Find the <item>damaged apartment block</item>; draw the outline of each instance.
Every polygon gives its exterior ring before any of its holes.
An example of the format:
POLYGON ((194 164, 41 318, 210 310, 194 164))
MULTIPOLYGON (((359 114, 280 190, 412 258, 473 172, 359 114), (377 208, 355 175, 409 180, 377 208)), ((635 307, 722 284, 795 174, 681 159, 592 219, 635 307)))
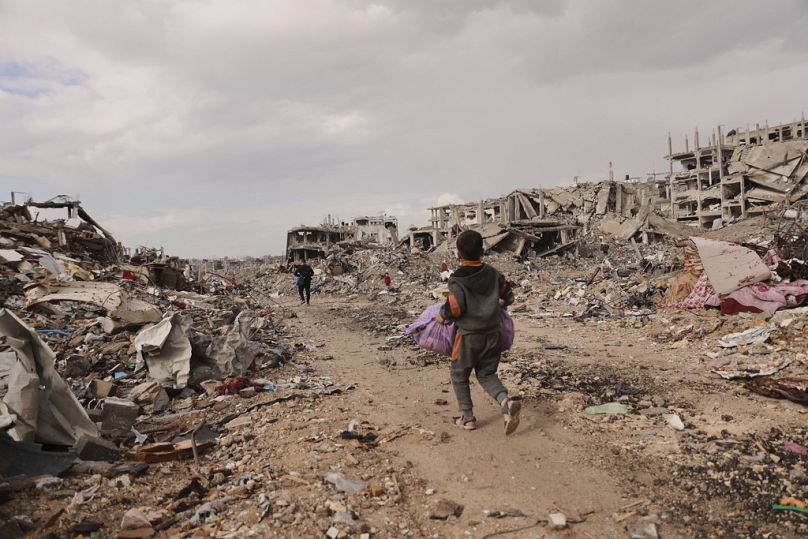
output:
POLYGON ((398 240, 398 222, 396 217, 384 215, 356 217, 350 221, 340 221, 328 216, 321 226, 302 226, 291 229, 287 233, 286 259, 288 263, 296 264, 326 259, 335 251, 353 242, 360 242, 384 245, 396 244, 398 240))
POLYGON ((642 217, 632 234, 644 223, 651 211, 665 206, 667 187, 664 180, 652 180, 640 182, 618 182, 611 179, 602 182, 582 183, 567 187, 516 190, 504 197, 468 204, 443 206, 431 208, 430 226, 412 230, 400 242, 411 249, 430 250, 437 246, 451 247, 453 240, 463 229, 477 229, 484 237, 486 250, 511 253, 521 258, 530 255, 546 256, 563 252, 576 246, 580 232, 592 226, 594 217, 600 218, 610 213, 618 228, 621 222, 615 219, 631 219, 633 224, 638 216, 642 217))
POLYGON ((670 137, 668 141, 670 170, 671 214, 676 221, 704 228, 719 228, 725 224, 740 219, 774 211, 780 203, 790 204, 804 197, 808 192, 808 135, 804 118, 800 121, 776 126, 742 130, 733 129, 724 135, 719 126, 706 146, 701 146, 698 130, 694 134, 692 151, 685 137, 685 152, 673 153, 670 137), (674 162, 679 163, 681 170, 674 173, 674 162))
POLYGON ((327 259, 329 267, 338 271, 340 251, 354 242, 373 244, 391 244, 414 251, 452 250, 457 234, 466 229, 478 230, 483 237, 486 251, 510 253, 520 258, 561 254, 578 248, 580 238, 594 230, 621 240, 635 239, 647 243, 659 236, 686 238, 704 229, 717 229, 737 220, 780 211, 783 205, 788 206, 808 195, 808 133, 803 119, 789 124, 744 130, 734 129, 725 134, 718 127, 706 145, 702 145, 696 130, 692 150, 686 137, 684 152, 673 153, 670 135, 668 139, 668 174, 650 173, 646 179, 626 177, 623 181, 616 181, 610 162, 608 179, 560 187, 519 189, 499 198, 429 208, 429 225, 419 228, 412 227, 399 240, 395 217, 358 217, 349 222, 339 222, 330 217, 319 227, 303 226, 290 230, 287 237, 287 263, 327 259), (674 172, 675 161, 681 170, 674 172))

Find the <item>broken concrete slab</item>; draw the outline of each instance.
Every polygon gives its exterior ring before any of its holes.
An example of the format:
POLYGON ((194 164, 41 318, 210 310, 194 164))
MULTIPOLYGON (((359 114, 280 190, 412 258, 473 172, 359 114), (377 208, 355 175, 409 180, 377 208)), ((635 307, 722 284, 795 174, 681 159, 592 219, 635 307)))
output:
POLYGON ((123 301, 121 287, 114 283, 89 281, 87 282, 50 282, 46 284, 37 284, 26 289, 26 297, 29 308, 40 303, 71 301, 90 304, 109 311, 117 309, 123 301))
POLYGON ((147 381, 132 388, 128 395, 129 399, 141 406, 151 411, 151 413, 163 411, 170 405, 170 398, 164 388, 157 381, 147 381))
POLYGON ((129 326, 138 325, 143 325, 149 323, 158 323, 162 318, 162 311, 156 306, 139 299, 124 296, 122 302, 119 307, 109 312, 111 318, 129 326))
POLYGON ((738 244, 693 236, 690 239, 697 248, 699 257, 710 283, 719 295, 725 295, 751 284, 757 283, 771 278, 771 272, 762 260, 754 251, 738 244))

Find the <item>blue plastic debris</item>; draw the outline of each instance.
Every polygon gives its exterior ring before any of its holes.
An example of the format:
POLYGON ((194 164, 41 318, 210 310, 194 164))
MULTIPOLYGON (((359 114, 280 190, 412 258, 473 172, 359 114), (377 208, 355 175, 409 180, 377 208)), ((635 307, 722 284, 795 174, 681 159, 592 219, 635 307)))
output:
POLYGON ((49 329, 37 329, 36 331, 37 333, 48 334, 55 334, 68 337, 72 334, 71 333, 63 330, 49 329))

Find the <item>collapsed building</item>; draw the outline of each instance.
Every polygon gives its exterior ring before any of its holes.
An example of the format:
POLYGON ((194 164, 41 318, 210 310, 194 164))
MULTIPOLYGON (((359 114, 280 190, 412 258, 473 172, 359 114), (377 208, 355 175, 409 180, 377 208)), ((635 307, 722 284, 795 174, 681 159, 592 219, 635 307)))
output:
POLYGON ((645 219, 650 211, 664 209, 667 192, 664 180, 633 181, 619 182, 612 179, 606 181, 581 183, 567 187, 523 189, 516 190, 506 196, 470 204, 448 205, 430 208, 430 226, 412 230, 399 243, 413 249, 429 250, 438 245, 449 246, 454 238, 464 229, 477 229, 484 237, 486 250, 514 253, 518 256, 534 255, 545 256, 558 253, 575 246, 581 233, 592 229, 593 219, 611 215, 613 219, 633 219, 639 215, 645 219))
POLYGON ((119 262, 124 254, 123 248, 110 233, 98 224, 81 206, 81 202, 62 195, 43 202, 36 202, 30 199, 18 204, 12 192, 12 201, 0 206, 0 218, 4 238, 0 247, 5 249, 16 244, 33 256, 55 247, 78 258, 89 256, 98 261, 107 264, 119 262), (41 209, 52 214, 54 210, 59 214, 56 219, 47 221, 40 217, 41 209))
POLYGON ((697 129, 694 134, 692 150, 686 137, 684 152, 673 153, 670 136, 668 158, 670 169, 670 211, 675 221, 701 228, 719 228, 725 223, 775 210, 779 203, 793 203, 808 194, 808 126, 804 118, 800 121, 769 127, 742 130, 734 129, 724 135, 719 125, 706 146, 701 144, 697 129), (674 163, 682 169, 674 172, 674 163))
POLYGON ((637 238, 646 243, 656 235, 683 237, 700 234, 704 229, 716 229, 740 219, 775 212, 804 198, 808 192, 808 126, 804 119, 795 122, 746 130, 734 129, 725 134, 718 127, 707 145, 702 145, 696 130, 692 150, 686 137, 684 152, 674 153, 670 136, 668 142, 669 173, 662 179, 655 173, 645 180, 616 181, 611 169, 607 180, 550 188, 519 189, 505 196, 472 203, 447 205, 430 208, 429 226, 411 229, 401 240, 400 245, 429 252, 439 246, 449 247, 459 232, 466 229, 476 229, 484 236, 486 250, 509 252, 521 257, 557 254, 575 246, 581 234, 596 230, 623 240, 637 238), (675 172, 675 162, 681 170, 675 172))
POLYGON ((398 243, 398 222, 396 217, 382 214, 378 216, 368 216, 356 217, 349 221, 340 221, 328 216, 320 226, 307 226, 303 225, 290 229, 287 233, 286 258, 287 262, 293 264, 324 259, 341 245, 355 241, 372 243, 382 245, 390 245, 398 243))

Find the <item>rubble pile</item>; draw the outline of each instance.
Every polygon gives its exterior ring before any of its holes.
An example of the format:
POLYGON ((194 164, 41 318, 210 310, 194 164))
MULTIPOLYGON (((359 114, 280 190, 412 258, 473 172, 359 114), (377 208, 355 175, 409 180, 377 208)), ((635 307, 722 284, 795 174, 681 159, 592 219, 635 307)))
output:
POLYGON ((195 288, 209 290, 204 294, 182 290, 186 284, 173 279, 179 290, 164 287, 170 259, 142 250, 131 256, 74 201, 62 200, 4 206, 0 214, 0 288, 3 292, 0 313, 0 444, 2 448, 0 494, 4 497, 47 476, 63 476, 90 467, 125 478, 142 474, 146 469, 123 464, 102 465, 97 462, 119 462, 124 456, 149 463, 192 457, 207 451, 225 429, 223 424, 194 431, 200 410, 224 410, 232 406, 232 399, 251 399, 263 393, 282 394, 305 385, 313 396, 332 387, 330 382, 314 382, 310 374, 288 365, 293 355, 274 325, 272 309, 242 284, 243 295, 232 295, 228 280, 207 279, 195 288), (68 209, 68 219, 38 220, 36 209, 68 209))
MULTIPOLYGON (((586 442, 585 465, 620 471, 624 493, 641 501, 619 504, 633 509, 606 517, 630 536, 655 536, 658 526, 720 535, 728 524, 752 537, 784 525, 795 537, 807 530, 795 508, 805 499, 806 433, 799 416, 808 400, 807 222, 800 203, 771 214, 704 232, 664 217, 664 202, 652 184, 631 186, 613 182, 563 190, 519 191, 481 211, 499 208, 508 219, 473 224, 469 213, 456 212, 442 226, 444 240, 425 249, 408 241, 382 243, 358 237, 333 242, 313 261, 312 305, 296 308, 296 280, 285 259, 219 269, 193 265, 154 249, 125 250, 73 200, 2 207, 0 250, 0 530, 11 537, 22 533, 156 535, 240 537, 248 534, 343 537, 445 536, 463 528, 504 531, 485 519, 526 517, 514 508, 498 507, 472 517, 455 501, 432 497, 436 489, 395 451, 441 450, 456 436, 425 424, 451 403, 444 357, 420 349, 404 331, 426 307, 444 301, 448 280, 458 264, 451 250, 453 227, 481 229, 487 241, 486 260, 506 275, 515 292, 516 345, 502 358, 502 380, 540 414, 525 436, 556 426, 586 442), (426 373, 421 385, 440 379, 436 395, 417 399, 416 421, 380 421, 379 416, 404 406, 410 394, 376 394, 351 378, 374 367, 404 386, 414 373, 426 373), (35 209, 69 210, 66 220, 41 220, 35 209), (774 428, 750 427, 739 416, 778 420, 774 428), (407 443, 387 452, 387 444, 405 436, 407 443), (344 367, 355 353, 361 362, 344 367)), ((553 515, 530 525, 562 528, 585 522, 585 516, 542 507, 553 515)))
MULTIPOLYGON (((431 506, 421 480, 407 466, 393 465, 383 444, 409 433, 409 427, 376 423, 362 413, 348 413, 344 400, 356 389, 317 372, 322 343, 307 341, 283 322, 297 316, 280 302, 289 290, 289 274, 275 262, 222 272, 188 265, 155 249, 139 248, 132 253, 114 243, 116 252, 85 249, 85 242, 106 240, 98 225, 80 225, 80 239, 68 232, 56 243, 63 221, 37 221, 35 235, 25 236, 27 213, 17 206, 4 208, 0 237, 2 252, 0 335, 0 536, 15 537, 30 533, 70 536, 98 534, 148 538, 157 534, 243 536, 248 533, 322 537, 381 537, 433 535, 436 521, 419 519, 406 504, 431 506)), ((380 269, 410 271, 419 263, 402 254, 357 248, 347 255, 368 277, 380 269)), ((356 281, 354 293, 371 289, 366 281, 356 281)), ((429 444, 435 433, 420 433, 429 444)), ((409 316, 399 309, 398 321, 409 316)))

